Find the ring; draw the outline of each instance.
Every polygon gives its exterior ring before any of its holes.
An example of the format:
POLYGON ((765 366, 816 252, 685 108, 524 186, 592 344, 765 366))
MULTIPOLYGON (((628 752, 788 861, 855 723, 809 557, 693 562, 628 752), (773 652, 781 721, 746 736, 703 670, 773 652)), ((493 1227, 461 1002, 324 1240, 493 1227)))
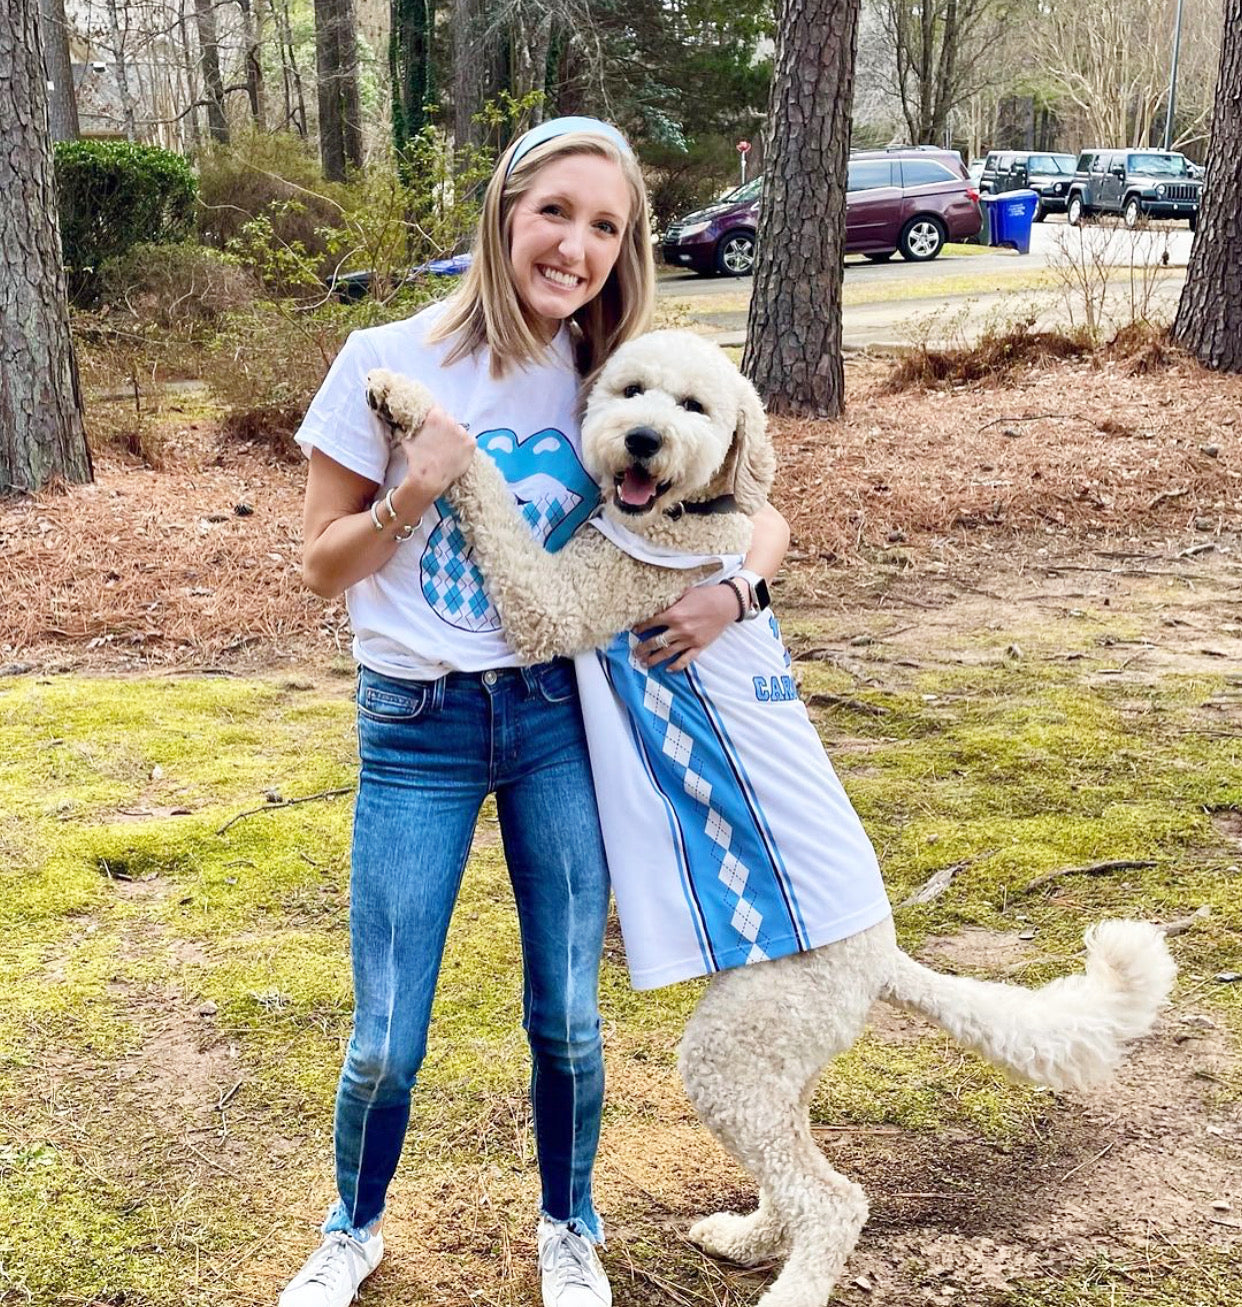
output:
POLYGON ((653 648, 664 649, 668 647, 671 641, 669 633, 665 631, 659 634, 652 639, 651 644, 653 648))

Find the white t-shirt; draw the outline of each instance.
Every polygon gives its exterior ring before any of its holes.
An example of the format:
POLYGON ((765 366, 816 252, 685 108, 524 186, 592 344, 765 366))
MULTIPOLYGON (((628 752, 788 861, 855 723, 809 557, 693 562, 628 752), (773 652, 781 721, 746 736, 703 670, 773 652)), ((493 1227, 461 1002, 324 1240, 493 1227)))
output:
MULTIPOLYGON (((641 641, 626 631, 605 648, 577 656, 576 667, 603 835, 633 986, 641 990, 818 947, 871 927, 891 912, 874 850, 800 701, 775 617, 768 613, 755 620, 731 624, 684 673, 669 673, 662 664, 648 670, 634 655, 641 641)), ((671 558, 609 520, 592 520, 619 547, 656 566, 696 566, 714 560, 671 558)), ((735 570, 741 559, 719 556, 722 575, 735 570)))
MULTIPOLYGON (((423 382, 449 414, 466 426, 501 469, 534 535, 550 550, 560 549, 597 506, 598 488, 582 466, 576 401, 579 384, 567 329, 550 345, 548 361, 492 379, 486 349, 443 367, 451 342, 428 343, 427 335, 445 309, 438 303, 407 320, 351 333, 311 405, 295 438, 308 457, 314 447, 345 467, 387 488, 398 485, 407 471, 403 452, 389 449, 387 430, 366 403, 364 385, 368 371, 381 366, 423 382)), ((346 596, 357 661, 380 674, 409 679, 433 679, 451 671, 478 671, 517 663, 455 517, 442 497, 427 510, 413 535, 381 570, 349 587, 346 596)))

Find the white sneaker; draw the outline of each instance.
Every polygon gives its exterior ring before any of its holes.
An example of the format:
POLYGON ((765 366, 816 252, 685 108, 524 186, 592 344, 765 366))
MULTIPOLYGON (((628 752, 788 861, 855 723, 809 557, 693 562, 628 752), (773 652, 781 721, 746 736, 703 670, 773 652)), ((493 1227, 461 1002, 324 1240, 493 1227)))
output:
POLYGON ((545 1217, 540 1220, 538 1234, 538 1251, 544 1307, 611 1307, 612 1295, 607 1277, 591 1241, 573 1232, 567 1224, 554 1222, 545 1217))
POLYGON ((363 1242, 342 1231, 327 1234, 280 1296, 278 1307, 347 1307, 354 1299, 363 1280, 375 1270, 383 1256, 383 1239, 379 1231, 372 1234, 363 1242))

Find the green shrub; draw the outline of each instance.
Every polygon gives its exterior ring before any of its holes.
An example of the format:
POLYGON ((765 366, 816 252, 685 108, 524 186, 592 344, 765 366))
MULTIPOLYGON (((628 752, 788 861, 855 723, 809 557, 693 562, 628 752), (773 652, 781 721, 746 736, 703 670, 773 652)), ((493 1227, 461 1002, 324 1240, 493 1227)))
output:
POLYGON ((230 146, 212 146, 199 157, 199 206, 196 220, 201 241, 224 251, 240 239, 247 225, 262 217, 271 224, 273 244, 302 251, 318 264, 326 258, 328 249, 326 232, 337 225, 350 194, 347 185, 325 182, 316 153, 308 143, 290 133, 249 132, 237 135, 230 146))
POLYGON ((218 325, 225 314, 248 306, 258 289, 255 279, 230 256, 194 243, 163 245, 138 244, 130 248, 125 254, 104 264, 99 271, 96 303, 112 312, 126 312, 145 323, 173 330, 190 330, 218 325))
POLYGON ((71 298, 78 304, 89 303, 98 289, 98 271, 106 261, 118 258, 137 243, 158 244, 183 241, 191 234, 197 185, 189 164, 182 156, 159 148, 116 141, 80 141, 56 142, 54 153, 62 245, 71 298))

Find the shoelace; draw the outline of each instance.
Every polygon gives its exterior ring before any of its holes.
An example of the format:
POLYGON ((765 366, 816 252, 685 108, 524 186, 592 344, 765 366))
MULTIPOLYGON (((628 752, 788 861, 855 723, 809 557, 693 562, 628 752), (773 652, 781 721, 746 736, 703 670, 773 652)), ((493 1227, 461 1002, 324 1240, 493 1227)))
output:
POLYGON ((350 1270, 350 1245, 355 1242, 345 1233, 338 1231, 327 1236, 318 1265, 305 1282, 307 1284, 320 1284, 329 1289, 335 1287, 350 1270))
POLYGON ((586 1240, 569 1230, 564 1230, 546 1244, 544 1250, 544 1257, 548 1267, 554 1271, 558 1281, 558 1288, 571 1287, 595 1288, 598 1279, 594 1264, 594 1255, 591 1246, 586 1240))

